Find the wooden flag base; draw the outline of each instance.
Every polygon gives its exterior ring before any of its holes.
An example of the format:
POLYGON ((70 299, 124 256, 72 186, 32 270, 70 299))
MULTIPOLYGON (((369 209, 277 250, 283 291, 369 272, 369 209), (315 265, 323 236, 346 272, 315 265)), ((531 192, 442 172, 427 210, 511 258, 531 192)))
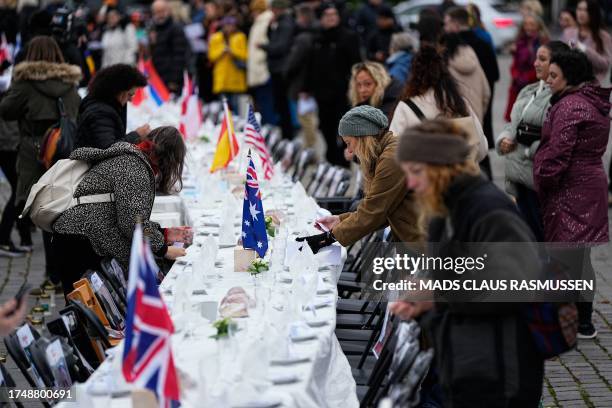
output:
POLYGON ((257 254, 253 249, 234 248, 234 271, 237 272, 247 272, 247 271, 253 260, 257 259, 257 254))

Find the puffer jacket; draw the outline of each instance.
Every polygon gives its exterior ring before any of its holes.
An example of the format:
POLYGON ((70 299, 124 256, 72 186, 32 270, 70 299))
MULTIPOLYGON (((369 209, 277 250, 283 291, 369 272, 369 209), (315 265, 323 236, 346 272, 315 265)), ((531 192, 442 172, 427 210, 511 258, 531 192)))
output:
POLYGON ((154 25, 155 40, 151 45, 151 53, 153 64, 159 75, 171 92, 180 93, 183 83, 183 72, 186 68, 189 60, 189 44, 185 36, 182 26, 172 21, 172 18, 168 18, 164 23, 154 25))
POLYGON ((246 75, 246 70, 242 69, 236 65, 237 61, 246 62, 248 54, 246 36, 241 32, 236 32, 232 34, 227 42, 222 31, 213 34, 210 40, 208 53, 208 57, 213 66, 213 93, 217 94, 224 93, 242 93, 247 90, 246 75), (229 53, 224 53, 225 47, 229 48, 229 53))
POLYGON ((147 159, 134 145, 124 142, 119 142, 107 149, 81 148, 74 151, 69 158, 76 160, 82 160, 91 164, 91 168, 75 190, 74 197, 114 192, 115 202, 83 204, 71 208, 62 213, 53 226, 54 233, 63 234, 77 234, 87 237, 96 253, 100 255, 116 258, 124 267, 128 267, 132 236, 137 220, 141 220, 144 234, 149 238, 153 252, 160 256, 164 255, 167 250, 159 224, 149 220, 155 196, 155 176, 147 159))
POLYGON ((408 192, 404 175, 396 161, 397 137, 388 131, 379 141, 382 151, 375 163, 375 165, 370 177, 364 177, 364 197, 359 204, 356 211, 339 215, 341 222, 333 228, 333 234, 337 241, 344 246, 350 245, 367 235, 389 225, 395 239, 402 242, 419 243, 424 239, 424 232, 418 221, 418 217, 413 196, 408 192))
POLYGON ((463 97, 467 100, 480 122, 482 123, 491 95, 490 88, 487 79, 475 53, 471 47, 465 46, 459 46, 455 54, 449 61, 449 70, 451 74, 455 79, 459 87, 459 91, 463 97))
POLYGON ((272 11, 266 10, 255 18, 253 24, 250 29, 248 37, 248 53, 249 57, 247 61, 247 86, 254 87, 264 85, 270 78, 270 73, 268 69, 267 59, 267 55, 265 51, 258 46, 261 44, 268 44, 268 38, 267 31, 273 16, 272 11))
POLYGON ((84 98, 79 107, 76 147, 92 147, 101 149, 105 149, 117 142, 124 141, 135 143, 139 140, 139 135, 134 131, 126 134, 127 106, 121 106, 118 101, 113 100, 109 102, 95 99, 89 95, 84 98))
MULTIPOLYGON (((511 121, 498 136, 495 141, 495 148, 498 154, 503 155, 499 149, 501 141, 504 137, 516 141, 517 128, 521 121, 528 125, 542 127, 548 110, 551 94, 550 89, 543 80, 522 88, 511 111, 511 121)), ((516 197, 518 193, 515 183, 519 183, 533 190, 533 157, 538 148, 540 141, 535 141, 529 146, 518 144, 515 150, 503 156, 505 167, 505 188, 508 193, 516 197)))
POLYGON ((5 120, 17 120, 19 125, 20 141, 17 163, 18 181, 16 199, 17 204, 26 200, 32 185, 38 180, 45 170, 38 159, 41 140, 48 128, 57 122, 59 118, 57 99, 62 98, 67 116, 72 119, 76 119, 80 98, 77 92, 77 86, 82 77, 81 70, 78 66, 66 64, 59 64, 42 61, 31 62, 27 61, 19 64, 14 69, 11 86, 0 102, 0 116, 5 120))
POLYGON ((136 61, 136 55, 138 51, 138 42, 135 27, 131 24, 127 24, 125 27, 119 26, 113 29, 108 29, 102 36, 102 46, 103 50, 102 63, 102 67, 108 67, 108 66, 121 63, 122 64, 135 65, 136 61))

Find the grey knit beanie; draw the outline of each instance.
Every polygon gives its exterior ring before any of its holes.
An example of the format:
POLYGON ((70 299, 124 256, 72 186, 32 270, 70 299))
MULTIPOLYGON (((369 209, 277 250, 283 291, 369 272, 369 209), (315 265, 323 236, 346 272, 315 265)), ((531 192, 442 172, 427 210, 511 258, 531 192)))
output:
POLYGON ((377 135, 388 126, 388 119, 381 110, 368 105, 361 105, 353 108, 343 115, 339 123, 338 132, 339 136, 352 136, 356 137, 365 136, 372 136, 377 135))

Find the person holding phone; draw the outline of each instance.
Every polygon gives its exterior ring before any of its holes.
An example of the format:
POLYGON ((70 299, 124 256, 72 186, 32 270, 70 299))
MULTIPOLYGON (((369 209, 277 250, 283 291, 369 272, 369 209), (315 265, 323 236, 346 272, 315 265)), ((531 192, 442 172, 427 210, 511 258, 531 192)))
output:
POLYGON ((20 301, 15 298, 9 300, 0 306, 0 336, 5 336, 12 332, 23 320, 26 313, 27 303, 22 297, 20 301))
POLYGON ((390 225, 394 240, 412 243, 420 243, 425 236, 419 222, 412 194, 408 191, 403 173, 395 159, 398 140, 394 134, 388 131, 388 119, 382 111, 369 105, 354 107, 342 117, 338 129, 338 133, 346 144, 349 152, 357 156, 364 176, 364 197, 359 204, 356 211, 324 217, 316 220, 315 227, 325 232, 314 236, 296 238, 300 241, 306 241, 315 253, 321 248, 337 241, 344 246, 351 245, 368 234, 390 225))

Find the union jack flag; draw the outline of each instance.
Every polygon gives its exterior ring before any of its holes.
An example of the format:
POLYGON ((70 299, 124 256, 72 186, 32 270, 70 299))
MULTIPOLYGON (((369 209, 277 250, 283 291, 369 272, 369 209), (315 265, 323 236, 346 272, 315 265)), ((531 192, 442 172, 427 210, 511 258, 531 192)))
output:
POLYGON ((248 110, 247 120, 244 128, 245 142, 253 147, 259 155, 264 173, 264 178, 267 180, 271 179, 273 172, 273 164, 271 156, 266 146, 265 141, 261 133, 261 128, 254 114, 253 107, 249 103, 248 110))
POLYGON ((248 249, 254 249, 262 259, 264 257, 268 247, 268 242, 263 207, 256 172, 253 162, 250 149, 247 157, 249 164, 247 170, 245 189, 245 197, 243 205, 242 236, 243 248, 248 249))
POLYGON ((153 258, 148 241, 144 239, 141 225, 137 224, 133 237, 130 260, 128 287, 128 304, 126 334, 124 346, 122 370, 126 381, 133 383, 140 387, 152 390, 156 394, 160 408, 180 407, 179 398, 179 386, 171 349, 170 337, 175 330, 165 305, 160 295, 156 282, 157 266, 153 258))

